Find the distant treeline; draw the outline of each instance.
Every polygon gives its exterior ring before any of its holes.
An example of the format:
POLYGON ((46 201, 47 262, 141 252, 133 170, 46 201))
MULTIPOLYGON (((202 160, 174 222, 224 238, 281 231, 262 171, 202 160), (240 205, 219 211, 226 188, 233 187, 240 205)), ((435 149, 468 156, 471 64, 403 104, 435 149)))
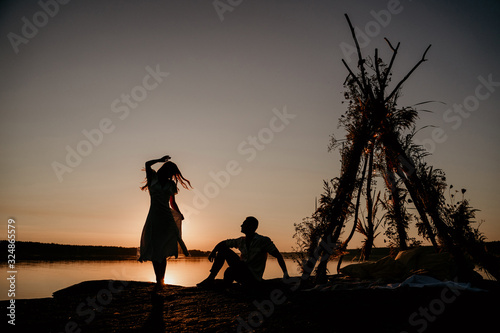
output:
MULTIPOLYGON (((15 256, 16 262, 21 262, 25 260, 117 260, 138 259, 138 248, 134 247, 98 246, 67 245, 51 243, 27 242, 16 241, 15 246, 15 256)), ((374 261, 390 254, 390 248, 374 248, 371 256, 374 261)), ((500 256, 500 241, 486 242, 488 251, 499 256, 500 256)), ((351 260, 360 256, 360 249, 348 249, 344 259, 351 260)), ((191 257, 207 257, 211 251, 196 250, 189 250, 191 257)), ((7 257, 8 241, 0 240, 0 248, 5 250, 5 255, 1 256, 0 262, 7 262, 7 257)), ((295 252, 281 252, 285 258, 294 258, 295 252)))
MULTIPOLYGON (((15 246, 15 256, 16 262, 21 262, 25 260, 115 260, 138 259, 138 248, 134 247, 98 246, 67 245, 51 243, 29 242, 16 241, 15 246)), ((194 257, 207 256, 211 252, 196 250, 190 250, 190 254, 194 257)), ((5 262, 7 258, 8 241, 2 240, 0 243, 0 248, 5 249, 5 254, 0 261, 5 262)))

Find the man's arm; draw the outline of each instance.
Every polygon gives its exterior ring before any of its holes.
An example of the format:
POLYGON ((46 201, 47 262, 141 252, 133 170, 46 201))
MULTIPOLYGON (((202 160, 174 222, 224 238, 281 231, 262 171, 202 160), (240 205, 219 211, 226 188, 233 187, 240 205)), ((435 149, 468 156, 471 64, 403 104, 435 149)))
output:
POLYGON ((284 260, 283 257, 280 252, 277 249, 269 253, 276 258, 277 258, 279 265, 283 272, 283 277, 284 279, 288 279, 289 277, 286 265, 284 260))
POLYGON ((212 263, 215 258, 218 252, 219 251, 224 249, 228 247, 227 246, 226 241, 221 241, 216 245, 210 254, 208 258, 208 260, 212 263))

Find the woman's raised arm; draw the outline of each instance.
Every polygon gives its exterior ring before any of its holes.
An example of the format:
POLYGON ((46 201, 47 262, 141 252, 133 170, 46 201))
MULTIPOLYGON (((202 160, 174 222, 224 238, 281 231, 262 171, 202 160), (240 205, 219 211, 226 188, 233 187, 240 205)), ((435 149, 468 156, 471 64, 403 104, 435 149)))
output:
POLYGON ((160 162, 165 162, 169 160, 170 158, 170 156, 166 155, 159 159, 155 159, 147 161, 145 164, 146 177, 148 180, 148 186, 149 184, 151 174, 153 171, 151 167, 153 165, 160 162))
POLYGON ((163 162, 165 162, 171 159, 171 157, 167 155, 166 155, 159 159, 155 159, 147 161, 145 164, 146 169, 151 168, 152 165, 156 163, 163 162))
POLYGON ((169 160, 170 160, 170 156, 166 155, 159 159, 156 159, 150 160, 145 163, 145 168, 147 173, 151 170, 151 166, 154 164, 161 162, 165 162, 169 160))

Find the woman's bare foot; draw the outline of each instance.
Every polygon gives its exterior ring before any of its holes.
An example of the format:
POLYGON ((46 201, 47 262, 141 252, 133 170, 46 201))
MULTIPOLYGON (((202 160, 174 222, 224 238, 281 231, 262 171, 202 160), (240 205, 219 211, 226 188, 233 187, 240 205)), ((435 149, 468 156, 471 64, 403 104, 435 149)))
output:
POLYGON ((164 287, 164 284, 162 280, 161 282, 157 282, 154 287, 153 290, 154 293, 157 293, 163 291, 164 287))

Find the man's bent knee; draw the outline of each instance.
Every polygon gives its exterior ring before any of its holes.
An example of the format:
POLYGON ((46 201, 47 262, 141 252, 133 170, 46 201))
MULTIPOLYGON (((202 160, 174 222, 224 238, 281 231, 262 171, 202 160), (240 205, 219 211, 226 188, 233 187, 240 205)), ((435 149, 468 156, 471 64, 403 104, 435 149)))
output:
POLYGON ((219 256, 220 255, 228 264, 230 266, 237 264, 239 264, 241 261, 240 257, 232 250, 229 248, 227 248, 223 250, 218 252, 217 256, 219 256))

